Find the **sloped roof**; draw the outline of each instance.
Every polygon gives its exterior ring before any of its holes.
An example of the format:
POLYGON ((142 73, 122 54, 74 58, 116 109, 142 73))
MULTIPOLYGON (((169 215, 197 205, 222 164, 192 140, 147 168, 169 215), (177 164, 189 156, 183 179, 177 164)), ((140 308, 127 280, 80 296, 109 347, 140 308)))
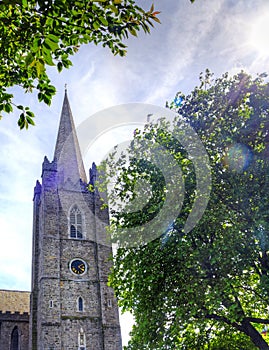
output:
POLYGON ((57 170, 61 173, 62 171, 64 178, 64 182, 69 178, 74 184, 81 179, 86 184, 87 180, 80 149, 75 126, 66 90, 64 98, 58 133, 55 149, 54 158, 57 162, 57 170))
POLYGON ((30 311, 30 292, 22 291, 0 290, 0 312, 4 313, 8 311, 12 313, 17 312, 22 313, 26 312, 29 313, 30 311))

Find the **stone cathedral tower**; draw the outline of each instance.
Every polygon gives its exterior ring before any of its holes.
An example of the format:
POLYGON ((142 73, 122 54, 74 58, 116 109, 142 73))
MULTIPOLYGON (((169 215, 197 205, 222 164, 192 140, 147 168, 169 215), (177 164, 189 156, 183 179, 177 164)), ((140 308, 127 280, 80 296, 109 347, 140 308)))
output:
MULTIPOLYGON (((97 190, 93 192, 88 192, 86 177, 68 98, 65 93, 54 157, 52 163, 45 157, 42 169, 42 184, 37 182, 34 192, 33 249, 32 270, 32 283, 30 325, 30 350, 122 350, 118 310, 117 304, 112 289, 106 285, 111 265, 110 259, 111 249, 104 228, 108 222, 108 211, 101 208, 100 196, 97 190)), ((93 186, 97 175, 94 163, 90 173, 90 182, 93 186)))

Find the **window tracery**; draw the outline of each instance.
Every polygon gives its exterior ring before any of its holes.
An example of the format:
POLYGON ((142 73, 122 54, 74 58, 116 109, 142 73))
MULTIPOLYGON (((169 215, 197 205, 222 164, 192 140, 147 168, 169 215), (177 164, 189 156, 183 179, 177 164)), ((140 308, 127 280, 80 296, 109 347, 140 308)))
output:
POLYGON ((70 237, 73 238, 81 239, 83 238, 82 227, 82 214, 77 205, 74 205, 71 210, 70 213, 69 219, 70 229, 70 237))

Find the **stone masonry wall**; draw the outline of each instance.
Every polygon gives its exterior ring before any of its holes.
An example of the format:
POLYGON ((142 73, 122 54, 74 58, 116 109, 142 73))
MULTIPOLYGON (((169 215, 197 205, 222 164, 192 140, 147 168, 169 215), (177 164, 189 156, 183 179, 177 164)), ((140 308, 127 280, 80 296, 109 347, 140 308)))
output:
POLYGON ((9 312, 4 313, 0 312, 0 350, 10 350, 12 331, 17 327, 19 335, 19 340, 20 350, 28 350, 29 342, 29 313, 24 313, 22 314, 18 312, 13 313, 9 312))

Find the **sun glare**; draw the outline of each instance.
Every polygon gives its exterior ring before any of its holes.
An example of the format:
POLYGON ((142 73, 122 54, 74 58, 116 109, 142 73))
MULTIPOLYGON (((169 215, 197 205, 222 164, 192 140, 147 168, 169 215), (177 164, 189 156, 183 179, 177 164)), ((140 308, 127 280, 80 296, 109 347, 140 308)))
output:
POLYGON ((260 17, 253 23, 252 28, 250 34, 250 43, 252 47, 256 50, 259 55, 264 57, 269 56, 269 13, 267 13, 260 17))

